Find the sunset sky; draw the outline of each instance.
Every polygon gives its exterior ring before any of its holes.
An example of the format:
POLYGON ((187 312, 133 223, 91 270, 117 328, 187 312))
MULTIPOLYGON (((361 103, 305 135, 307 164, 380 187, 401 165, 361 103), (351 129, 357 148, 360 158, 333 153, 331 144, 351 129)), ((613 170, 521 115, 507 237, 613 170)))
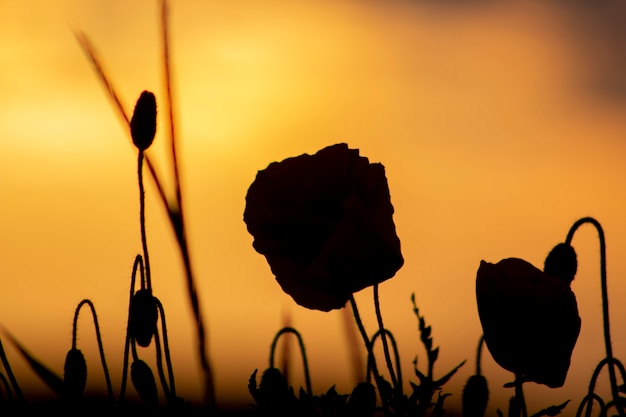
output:
MULTIPOLYGON (((303 309, 280 290, 263 256, 255 252, 243 220, 246 191, 258 172, 270 163, 342 142, 385 166, 406 265, 380 288, 383 317, 398 340, 405 378, 416 382, 411 363, 416 354, 421 369, 427 365, 410 299, 412 292, 440 350, 435 375, 442 375, 466 358, 467 362, 445 388, 450 406, 459 404, 463 384, 474 371, 475 349, 481 333, 473 287, 479 262, 518 256, 541 268, 549 250, 564 239, 573 222, 588 215, 602 223, 607 238, 607 261, 614 355, 626 359, 626 225, 626 31, 621 27, 626 8, 520 2, 503 5, 487 1, 348 0, 244 1, 185 1, 171 5, 171 39, 183 190, 192 260, 208 332, 209 354, 215 370, 218 403, 248 403, 247 382, 251 372, 267 368, 270 343, 287 318, 301 332, 308 352, 314 393, 320 394, 334 384, 341 393, 354 387, 342 311, 325 313, 303 309)), ((160 104, 164 95, 157 1, 0 0, 0 279, 0 323, 60 375, 71 340, 74 309, 84 297, 96 306, 115 391, 119 388, 130 279, 134 256, 141 251, 136 155, 127 132, 73 34, 83 30, 92 41, 128 113, 143 90, 154 91, 160 104)), ((146 176, 147 231, 155 295, 164 303, 179 395, 197 401, 201 394, 195 339, 180 256, 153 182, 146 176)), ((583 323, 566 384, 560 390, 527 383, 526 395, 530 413, 572 398, 565 415, 574 415, 596 365, 604 356, 597 232, 585 225, 572 240, 580 263, 573 285, 583 323)), ((78 346, 88 358, 88 390, 103 385, 92 322, 85 309, 80 317, 78 346)), ((491 390, 490 413, 506 408, 510 391, 501 387, 514 377, 497 366, 485 349, 482 366, 491 390)), ((149 152, 170 193, 173 183, 165 145, 165 115, 160 112, 158 137, 149 152)), ((24 391, 44 389, 11 346, 4 344, 24 391)), ((376 327, 371 287, 355 295, 369 333, 376 327)), ((300 359, 292 349, 293 385, 303 385, 300 359)), ((152 348, 139 352, 146 361, 154 361, 152 348)), ((603 374, 599 387, 606 392, 608 378, 603 374)))

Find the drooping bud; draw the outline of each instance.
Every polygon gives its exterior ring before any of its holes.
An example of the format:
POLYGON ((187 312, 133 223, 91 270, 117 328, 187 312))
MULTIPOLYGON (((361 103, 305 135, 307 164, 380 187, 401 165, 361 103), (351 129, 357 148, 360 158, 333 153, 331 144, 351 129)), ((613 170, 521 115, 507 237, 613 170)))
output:
POLYGON ((74 400, 81 398, 85 390, 87 377, 87 370, 85 358, 80 350, 75 348, 73 348, 68 351, 65 361, 64 368, 63 391, 64 395, 67 399, 74 400))
POLYGON ((481 375, 475 374, 469 378, 463 390, 462 397, 462 413, 463 417, 484 417, 488 401, 489 393, 486 378, 481 375))
POLYGON ((140 398, 149 406, 158 407, 158 395, 156 383, 154 376, 149 366, 143 361, 139 359, 135 359, 131 365, 131 372, 130 370, 131 381, 140 398))
POLYGON ((140 289, 133 295, 131 303, 131 309, 129 327, 129 334, 131 338, 134 338, 137 344, 142 347, 146 347, 150 345, 152 338, 156 331, 158 315, 157 310, 157 304, 151 290, 145 289, 140 289))
POLYGON ((565 243, 558 243, 551 251, 546 258, 544 266, 544 272, 562 279, 569 284, 574 279, 577 269, 577 256, 572 246, 565 243))
POLYGON ((144 90, 137 101, 130 123, 131 136, 134 144, 139 150, 144 151, 152 144, 156 131, 156 117, 157 113, 156 100, 154 94, 144 90))

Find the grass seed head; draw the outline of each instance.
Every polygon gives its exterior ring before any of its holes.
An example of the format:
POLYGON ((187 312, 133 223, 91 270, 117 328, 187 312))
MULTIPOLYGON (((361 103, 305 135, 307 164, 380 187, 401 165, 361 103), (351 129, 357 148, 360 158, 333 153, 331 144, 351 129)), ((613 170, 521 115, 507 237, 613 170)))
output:
POLYGON ((129 329, 130 338, 134 338, 137 344, 142 347, 146 347, 150 345, 152 338, 156 331, 158 315, 156 301, 151 290, 145 289, 139 289, 133 296, 131 303, 131 309, 129 329))
POLYGON ((149 406, 158 407, 158 395, 156 383, 154 376, 149 366, 143 361, 136 358, 131 365, 131 381, 140 398, 149 406))
POLYGON ((86 386, 87 374, 86 362, 82 353, 79 349, 73 348, 68 351, 65 361, 64 369, 63 392, 67 399, 74 400, 78 399, 82 397, 86 386))
POLYGON ((144 90, 137 101, 130 123, 131 136, 134 144, 139 150, 144 151, 152 144, 156 131, 156 117, 157 113, 156 100, 154 94, 144 90))

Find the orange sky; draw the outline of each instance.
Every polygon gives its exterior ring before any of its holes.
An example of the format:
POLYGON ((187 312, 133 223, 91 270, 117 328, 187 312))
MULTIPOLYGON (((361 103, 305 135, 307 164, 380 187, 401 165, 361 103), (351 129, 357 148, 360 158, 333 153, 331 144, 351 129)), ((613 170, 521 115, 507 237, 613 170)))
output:
MULTIPOLYGON (((380 288, 384 321, 397 337, 406 376, 411 380, 414 354, 425 360, 409 298, 413 292, 441 350, 435 370, 440 375, 464 359, 469 361, 445 388, 453 394, 448 403, 458 405, 462 386, 473 371, 475 346, 481 333, 474 296, 474 278, 481 259, 494 262, 506 257, 522 257, 538 266, 579 217, 592 216, 601 222, 607 236, 609 289, 615 356, 626 356, 623 327, 626 263, 620 255, 626 249, 625 140, 624 97, 619 95, 619 54, 608 33, 591 31, 610 16, 525 2, 503 7, 488 3, 435 5, 412 1, 244 1, 236 2, 182 2, 172 5, 172 42, 181 143, 182 175, 192 253, 217 381, 218 400, 248 402, 247 379, 253 370, 266 368, 270 342, 286 313, 304 337, 312 370, 313 389, 318 394, 335 384, 340 392, 351 390, 350 369, 340 312, 323 313, 303 309, 282 293, 263 257, 254 251, 242 218, 245 194, 257 171, 276 161, 343 141, 386 168, 406 265, 380 288)), ((144 88, 163 98, 156 3, 152 1, 0 1, 0 275, 6 284, 0 292, 0 322, 59 374, 70 342, 73 312, 80 299, 91 298, 97 309, 114 384, 119 381, 130 274, 134 257, 140 250, 135 151, 71 30, 82 29, 91 37, 128 111, 144 88)), ((200 392, 191 321, 177 248, 152 184, 147 182, 147 224, 155 293, 165 305, 180 395, 195 399, 200 392)), ((575 412, 595 365, 603 356, 598 244, 592 227, 584 227, 574 238, 580 270, 573 284, 584 323, 566 385, 557 391, 528 383, 527 396, 530 411, 572 399, 568 412, 575 412)), ((483 365, 492 393, 491 410, 505 407, 507 392, 500 387, 513 377, 499 369, 485 350, 483 365)), ((91 318, 81 318, 78 345, 88 357, 91 387, 100 383, 91 318)), ((367 330, 375 331, 371 288, 356 294, 367 330)), ((165 136, 161 130, 150 152, 164 178, 171 172, 162 148, 165 136)), ((14 351, 7 349, 20 378, 30 374, 14 351)))

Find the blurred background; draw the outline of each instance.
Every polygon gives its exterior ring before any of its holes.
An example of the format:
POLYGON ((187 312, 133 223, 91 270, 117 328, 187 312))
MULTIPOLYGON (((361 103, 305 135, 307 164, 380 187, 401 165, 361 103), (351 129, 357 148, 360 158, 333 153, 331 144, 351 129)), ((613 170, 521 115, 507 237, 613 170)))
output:
MULTIPOLYGON (((614 354, 619 359, 626 357, 626 258, 626 186, 626 117, 626 7, 620 3, 375 0, 240 1, 185 1, 171 5, 171 39, 184 199, 193 265, 208 332, 209 352, 216 376, 218 406, 253 402, 246 389, 251 372, 267 368, 271 338, 287 321, 301 332, 308 351, 314 393, 320 394, 332 386, 346 394, 355 386, 343 311, 324 313, 301 308, 281 291, 263 257, 255 252, 242 219, 247 188, 267 164, 343 141, 386 168, 398 232, 406 262, 396 276, 380 286, 383 319, 398 341, 405 379, 416 381, 411 363, 417 354, 420 370, 427 365, 410 299, 412 292, 440 350, 434 373, 440 377, 463 360, 468 361, 445 387, 449 407, 458 407, 464 382, 474 373, 476 348, 481 332, 473 288, 479 262, 518 256, 540 267, 553 245, 564 240, 572 223, 588 215, 601 222, 607 238, 607 260, 614 354)), ((164 98, 157 1, 0 0, 0 324, 60 375, 71 340, 74 308, 85 297, 95 303, 115 391, 119 389, 131 270, 135 255, 141 251, 135 148, 75 38, 74 29, 89 35, 128 113, 145 88, 164 98)), ((148 240, 155 294, 165 307, 178 391, 186 400, 201 401, 200 375, 182 265, 173 235, 151 179, 146 176, 148 240)), ((530 413, 572 398, 565 415, 574 415, 596 365, 604 356, 597 232, 586 225, 574 237, 580 268, 573 284, 583 323, 566 384, 558 390, 527 383, 526 396, 530 413)), ((90 392, 104 389, 92 320, 84 309, 79 322, 78 346, 87 356, 90 392)), ((501 387, 514 377, 497 366, 485 348, 482 365, 491 391, 489 414, 506 409, 511 391, 501 387)), ((47 392, 14 349, 4 344, 25 393, 47 392)), ((149 152, 170 193, 173 182, 162 128, 149 152)), ((376 327, 371 288, 355 294, 367 330, 372 334, 376 327)), ((291 384, 305 385, 295 344, 291 350, 291 384)), ((140 357, 153 364, 154 350, 140 350, 140 357)), ((606 394, 609 378, 603 373, 598 386, 606 394)))

